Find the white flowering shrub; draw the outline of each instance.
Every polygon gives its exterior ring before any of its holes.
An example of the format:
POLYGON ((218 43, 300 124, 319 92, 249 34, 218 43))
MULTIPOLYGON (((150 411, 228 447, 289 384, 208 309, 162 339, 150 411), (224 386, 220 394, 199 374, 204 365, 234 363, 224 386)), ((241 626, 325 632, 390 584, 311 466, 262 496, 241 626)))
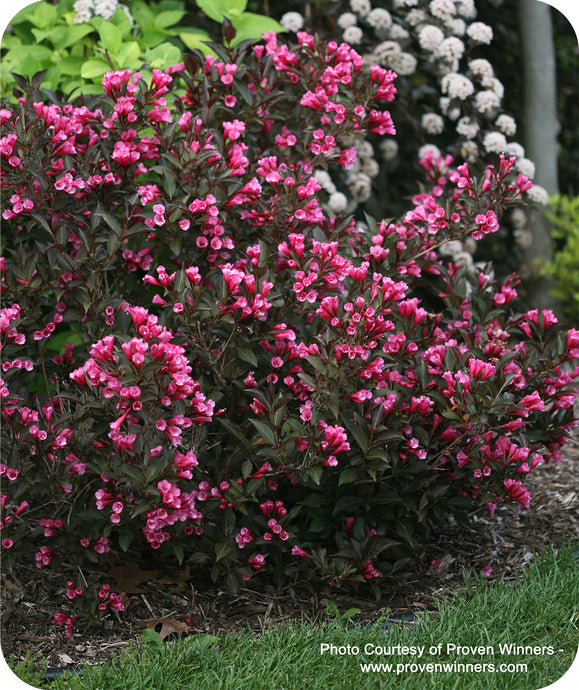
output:
MULTIPOLYGON (((486 165, 502 153, 517 157, 516 170, 532 179, 536 168, 526 156, 523 146, 517 141, 517 124, 512 115, 503 111, 504 86, 498 78, 485 50, 495 39, 494 28, 480 18, 475 0, 338 0, 324 4, 316 16, 297 13, 298 3, 294 3, 294 10, 282 17, 282 25, 289 31, 298 31, 306 27, 355 46, 365 61, 396 72, 397 106, 392 112, 397 131, 396 141, 387 139, 379 142, 370 137, 357 146, 357 161, 340 179, 331 179, 326 175, 322 184, 328 195, 328 204, 338 209, 330 198, 338 191, 347 196, 348 202, 343 209, 348 213, 362 208, 376 216, 391 213, 411 191, 404 186, 412 176, 405 173, 419 170, 419 157, 430 151, 435 157, 451 155, 457 162, 466 161, 471 165, 486 165)), ((547 193, 535 184, 527 198, 536 204, 545 204, 547 193)), ((469 256, 469 247, 457 241, 451 247, 453 257, 469 256)), ((526 238, 519 229, 512 238, 522 247, 526 238)), ((498 232, 499 242, 504 244, 505 236, 498 232)))

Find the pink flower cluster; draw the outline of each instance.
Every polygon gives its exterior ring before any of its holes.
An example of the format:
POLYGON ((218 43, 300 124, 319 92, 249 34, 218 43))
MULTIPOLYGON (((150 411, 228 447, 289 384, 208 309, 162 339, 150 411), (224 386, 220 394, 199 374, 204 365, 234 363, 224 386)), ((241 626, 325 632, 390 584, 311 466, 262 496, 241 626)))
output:
POLYGON ((98 593, 99 604, 97 608, 101 611, 104 611, 109 608, 119 611, 124 611, 124 605, 122 602, 121 596, 111 591, 110 585, 104 583, 98 593))

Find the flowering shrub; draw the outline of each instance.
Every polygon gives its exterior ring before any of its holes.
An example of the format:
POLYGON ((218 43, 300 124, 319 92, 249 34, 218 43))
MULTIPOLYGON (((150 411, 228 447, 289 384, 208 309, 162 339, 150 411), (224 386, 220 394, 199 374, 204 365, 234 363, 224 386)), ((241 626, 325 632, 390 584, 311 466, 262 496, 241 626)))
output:
POLYGON ((524 476, 541 462, 558 459, 572 424, 579 331, 562 332, 552 312, 514 313, 517 279, 495 282, 490 267, 475 273, 440 256, 440 248, 471 235, 475 240, 496 232, 501 216, 532 184, 502 155, 479 175, 448 157, 426 155, 422 162, 428 181, 401 220, 358 224, 324 202, 314 170, 345 171, 356 163, 356 137, 395 134, 387 104, 395 98, 395 73, 375 65, 369 67, 348 43, 324 43, 301 31, 293 47, 266 33, 262 45, 212 46, 218 57, 192 53, 183 65, 152 73, 150 81, 128 70, 106 73, 103 98, 88 105, 44 104, 32 89, 17 106, 0 109, 4 237, 0 331, 2 350, 2 545, 5 562, 29 558, 41 568, 128 549, 193 563, 233 589, 249 578, 267 574, 279 583, 303 573, 330 582, 379 582, 402 566, 431 523, 453 514, 463 520, 479 506, 530 505, 524 476))
MULTIPOLYGON (((449 154, 472 165, 489 162, 499 153, 516 158, 515 168, 532 180, 536 167, 519 142, 516 120, 504 111, 504 85, 497 77, 490 50, 493 46, 498 59, 503 59, 505 44, 497 41, 491 26, 477 17, 489 2, 474 0, 393 0, 387 3, 368 0, 336 0, 332 5, 332 16, 323 8, 317 13, 308 13, 308 19, 294 11, 284 14, 279 21, 289 31, 298 31, 306 24, 309 30, 322 30, 326 36, 351 43, 369 64, 376 64, 398 73, 398 95, 392 114, 400 137, 380 140, 372 135, 357 143, 359 161, 348 173, 330 178, 322 173, 319 181, 333 199, 350 213, 359 207, 375 216, 403 212, 403 200, 415 192, 413 185, 420 159, 430 150, 435 157, 449 154), (411 169, 412 175, 399 173, 411 169)), ((478 244, 469 236, 446 245, 443 250, 453 260, 473 268, 475 261, 497 260, 497 271, 506 266, 506 275, 518 267, 522 258, 519 247, 524 248, 529 232, 523 228, 527 221, 521 209, 514 206, 502 219, 498 234, 478 244)), ((543 205, 547 202, 547 192, 535 184, 526 193, 531 202, 543 205)))

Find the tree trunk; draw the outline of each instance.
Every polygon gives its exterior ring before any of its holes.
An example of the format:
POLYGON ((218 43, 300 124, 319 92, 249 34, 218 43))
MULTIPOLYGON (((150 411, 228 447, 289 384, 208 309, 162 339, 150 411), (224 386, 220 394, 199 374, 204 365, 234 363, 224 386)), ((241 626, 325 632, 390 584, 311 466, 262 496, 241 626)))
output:
MULTIPOLYGON (((520 0, 519 8, 524 86, 524 144, 527 157, 535 162, 536 172, 533 182, 545 188, 550 196, 558 191, 557 148, 557 135, 559 124, 557 118, 556 71, 551 12, 551 6, 537 0, 520 0)), ((527 297, 532 307, 545 308, 557 308, 558 303, 548 292, 555 286, 551 279, 540 275, 541 264, 552 259, 553 252, 549 225, 541 211, 531 211, 529 228, 533 236, 532 244, 524 251, 527 297)))

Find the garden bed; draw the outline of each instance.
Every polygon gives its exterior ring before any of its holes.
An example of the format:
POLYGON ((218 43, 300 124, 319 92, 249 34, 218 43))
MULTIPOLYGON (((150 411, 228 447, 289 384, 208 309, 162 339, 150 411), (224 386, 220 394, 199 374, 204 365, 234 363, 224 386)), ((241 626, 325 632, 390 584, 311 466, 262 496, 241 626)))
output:
MULTIPOLYGON (((45 571, 41 574, 32 566, 19 566, 12 575, 2 574, 2 650, 6 659, 13 653, 18 661, 29 651, 42 654, 48 667, 101 663, 108 661, 139 637, 143 628, 154 625, 162 636, 176 632, 220 634, 234 630, 262 630, 263 624, 274 625, 293 619, 324 617, 328 602, 334 602, 341 613, 353 607, 362 610, 357 620, 370 623, 381 616, 412 619, 412 612, 435 608, 438 595, 464 588, 463 571, 472 572, 491 567, 490 581, 514 579, 523 572, 528 561, 564 539, 576 540, 579 533, 579 521, 576 510, 579 487, 579 439, 577 433, 566 449, 564 462, 537 468, 529 482, 533 497, 530 507, 517 515, 507 508, 491 517, 480 514, 472 530, 450 524, 424 551, 412 577, 401 579, 378 603, 374 598, 316 589, 303 582, 280 591, 251 582, 234 597, 200 579, 186 568, 153 569, 148 580, 139 581, 152 565, 120 565, 111 558, 107 576, 118 575, 116 583, 126 602, 126 610, 116 617, 109 615, 98 628, 78 629, 68 639, 50 623, 61 601, 60 579, 45 571), (431 559, 441 562, 431 569, 431 559)), ((85 578, 97 578, 101 573, 84 571, 85 578)))

